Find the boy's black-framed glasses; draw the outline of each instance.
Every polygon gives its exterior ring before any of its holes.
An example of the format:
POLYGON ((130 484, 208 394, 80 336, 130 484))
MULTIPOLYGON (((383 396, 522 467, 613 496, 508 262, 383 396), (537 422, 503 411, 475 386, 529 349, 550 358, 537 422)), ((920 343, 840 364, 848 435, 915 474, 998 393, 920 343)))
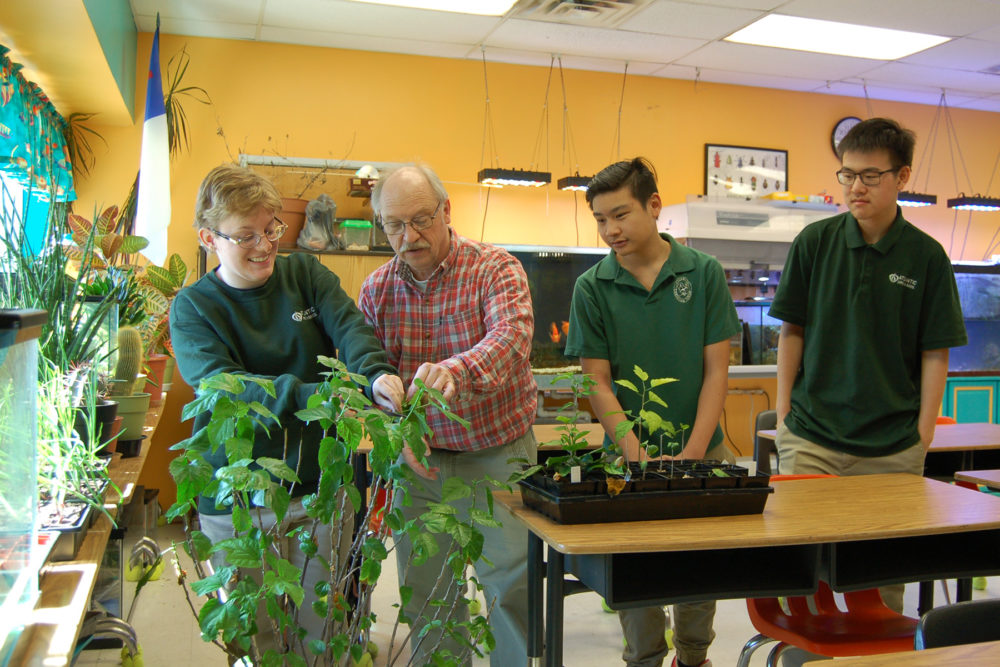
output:
POLYGON ((843 169, 837 171, 836 176, 839 183, 846 186, 851 186, 859 177, 865 186, 878 186, 881 182, 882 176, 888 173, 900 171, 901 167, 896 167, 885 170, 867 170, 859 172, 843 169))

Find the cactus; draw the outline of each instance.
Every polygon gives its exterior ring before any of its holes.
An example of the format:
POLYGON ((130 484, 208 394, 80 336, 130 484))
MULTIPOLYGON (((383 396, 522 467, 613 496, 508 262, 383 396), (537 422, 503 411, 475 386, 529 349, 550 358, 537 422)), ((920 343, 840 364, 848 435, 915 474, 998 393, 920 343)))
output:
POLYGON ((112 395, 122 395, 131 393, 133 385, 143 365, 143 348, 141 335, 138 330, 130 326, 123 326, 118 329, 118 360, 115 372, 115 376, 112 386, 112 395))

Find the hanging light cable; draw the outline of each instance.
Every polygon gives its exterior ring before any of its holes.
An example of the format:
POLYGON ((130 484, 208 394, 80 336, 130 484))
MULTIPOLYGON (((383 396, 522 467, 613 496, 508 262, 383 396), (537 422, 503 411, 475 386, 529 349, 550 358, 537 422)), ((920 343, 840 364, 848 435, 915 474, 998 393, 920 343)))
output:
POLYGON ((621 123, 626 80, 627 80, 628 61, 626 61, 624 67, 623 77, 622 81, 616 128, 612 144, 612 150, 611 163, 621 158, 621 123))
MULTIPOLYGON (((942 95, 930 128, 928 139, 924 144, 923 152, 917 164, 917 168, 913 175, 913 183, 915 187, 919 184, 919 177, 925 164, 930 165, 934 163, 934 152, 944 96, 942 95), (928 151, 930 155, 928 160, 928 151)), ((930 167, 928 167, 925 177, 923 192, 915 191, 901 191, 897 196, 897 203, 902 206, 911 207, 923 207, 937 204, 937 196, 932 194, 925 194, 929 188, 930 167)))
MULTIPOLYGON (((491 187, 502 187, 506 185, 539 187, 551 183, 551 172, 534 171, 534 159, 540 151, 541 132, 547 123, 547 105, 549 85, 547 85, 541 125, 532 160, 531 169, 526 170, 518 169, 504 169, 499 167, 499 158, 495 157, 491 167, 482 167, 478 173, 477 180, 480 184, 491 187)), ((484 156, 487 142, 487 131, 490 140, 494 155, 496 155, 496 145, 490 108, 490 101, 486 68, 485 50, 481 48, 483 57, 484 85, 486 92, 486 127, 484 127, 484 156)), ((550 66, 549 82, 551 79, 551 64, 550 66)))
POLYGON ((560 190, 579 191, 586 192, 591 176, 580 176, 578 160, 569 117, 567 96, 561 57, 558 58, 560 79, 563 101, 563 127, 562 148, 563 158, 574 167, 574 175, 564 177, 557 180, 557 185, 560 190))

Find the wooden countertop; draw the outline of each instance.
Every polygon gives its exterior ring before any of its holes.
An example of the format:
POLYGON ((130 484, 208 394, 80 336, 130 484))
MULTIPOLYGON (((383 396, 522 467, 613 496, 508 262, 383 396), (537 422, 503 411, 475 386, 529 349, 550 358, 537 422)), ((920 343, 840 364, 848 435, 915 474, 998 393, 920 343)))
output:
MULTIPOLYGON (((102 515, 86 534, 75 560, 48 564, 43 568, 39 599, 16 645, 9 664, 13 666, 56 667, 70 664, 84 615, 87 610, 112 527, 108 518, 102 515)), ((152 436, 158 424, 166 399, 158 405, 151 407, 146 417, 140 451, 137 456, 123 459, 116 452, 108 469, 113 486, 109 488, 105 501, 105 509, 113 516, 117 516, 118 508, 130 501, 148 452, 152 436), (113 487, 118 486, 120 494, 113 487)))
POLYGON ((1000 490, 1000 470, 980 470, 960 471, 956 472, 954 476, 956 480, 964 481, 983 485, 991 489, 1000 490))
POLYGON ((546 543, 565 554, 593 554, 701 550, 871 540, 1000 528, 1000 498, 914 475, 900 473, 776 482, 762 514, 653 521, 568 525, 559 524, 524 506, 518 494, 496 492, 495 497, 546 543))
POLYGON ((1000 641, 970 644, 917 651, 838 659, 833 663, 838 667, 940 667, 946 665, 950 667, 980 667, 1000 664, 1000 641))

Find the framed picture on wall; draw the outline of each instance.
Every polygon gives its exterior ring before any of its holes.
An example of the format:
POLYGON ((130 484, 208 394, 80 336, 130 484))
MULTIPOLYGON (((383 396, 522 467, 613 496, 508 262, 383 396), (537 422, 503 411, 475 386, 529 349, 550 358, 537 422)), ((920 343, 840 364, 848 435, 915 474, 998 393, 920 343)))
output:
POLYGON ((705 164, 704 191, 707 196, 740 199, 752 199, 788 190, 788 151, 755 147, 714 144, 705 144, 705 164))

